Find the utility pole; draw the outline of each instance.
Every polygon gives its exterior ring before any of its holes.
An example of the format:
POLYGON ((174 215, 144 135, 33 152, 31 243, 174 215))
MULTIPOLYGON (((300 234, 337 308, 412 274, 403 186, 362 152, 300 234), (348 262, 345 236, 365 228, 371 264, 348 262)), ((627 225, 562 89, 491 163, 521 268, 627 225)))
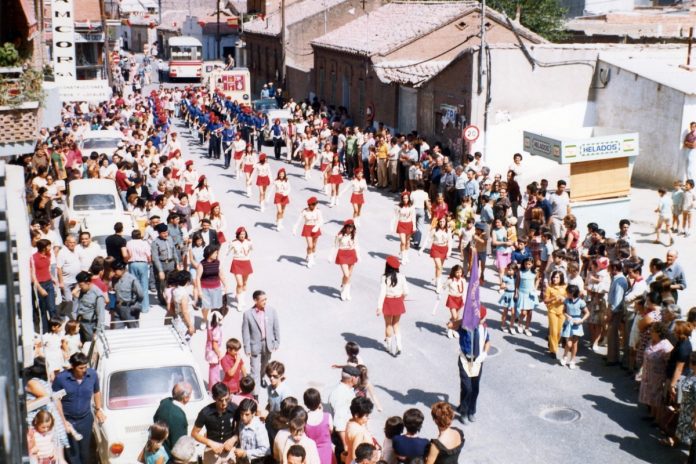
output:
POLYGON ((477 92, 480 96, 483 91, 483 74, 484 60, 485 38, 485 18, 486 0, 481 0, 481 18, 480 33, 481 37, 479 54, 478 69, 478 83, 477 92))
MULTIPOLYGON (((162 0, 158 0, 158 11, 159 21, 159 25, 162 25, 162 0)), ((190 11, 190 8, 189 9, 190 11)))
POLYGON ((285 81, 286 75, 286 28, 285 5, 285 0, 281 0, 281 40, 281 63, 280 78, 281 84, 283 89, 286 89, 285 81))

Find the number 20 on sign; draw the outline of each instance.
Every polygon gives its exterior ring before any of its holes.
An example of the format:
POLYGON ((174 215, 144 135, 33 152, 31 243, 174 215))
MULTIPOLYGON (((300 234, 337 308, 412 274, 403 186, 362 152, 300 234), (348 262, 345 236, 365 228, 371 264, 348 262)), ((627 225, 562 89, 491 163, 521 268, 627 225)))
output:
POLYGON ((473 125, 468 125, 463 131, 463 136, 466 141, 472 142, 478 139, 480 135, 480 131, 478 127, 473 125))

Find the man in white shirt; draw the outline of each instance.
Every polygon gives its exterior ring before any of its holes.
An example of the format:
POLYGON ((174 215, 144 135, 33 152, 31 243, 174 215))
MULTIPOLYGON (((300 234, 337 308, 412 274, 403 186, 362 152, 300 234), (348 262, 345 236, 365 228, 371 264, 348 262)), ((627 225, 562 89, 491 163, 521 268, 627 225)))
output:
POLYGON ((360 376, 360 370, 356 367, 351 365, 347 365, 342 368, 341 381, 329 394, 328 401, 334 427, 332 434, 332 441, 335 446, 335 451, 338 462, 342 462, 341 455, 345 448, 345 434, 346 426, 351 417, 350 406, 355 394, 354 387, 358 383, 360 376))
POLYGON ((392 194, 398 192, 398 162, 401 149, 396 138, 392 136, 390 143, 390 147, 388 153, 388 171, 389 183, 392 194))
POLYGON ((566 187, 566 182, 560 179, 557 183, 557 190, 549 196, 549 201, 551 205, 551 214, 549 218, 548 224, 554 239, 555 240, 563 236, 563 218, 570 213, 570 200, 568 195, 565 191, 566 187))
POLYGON ((410 198, 415 210, 416 220, 416 230, 413 236, 413 241, 416 247, 420 249, 420 243, 424 232, 423 228, 425 220, 426 211, 430 211, 430 200, 428 194, 424 191, 424 187, 422 181, 418 181, 415 186, 415 190, 411 192, 410 198))
POLYGON ((70 233, 66 238, 63 246, 58 253, 56 258, 57 274, 59 287, 63 297, 64 305, 59 309, 59 314, 63 315, 67 315, 73 318, 76 316, 77 304, 77 300, 73 300, 72 291, 77 283, 76 276, 82 270, 80 259, 76 251, 77 240, 75 236, 70 233))
POLYGON ((99 256, 105 256, 105 252, 101 248, 96 242, 92 242, 90 233, 86 231, 82 231, 79 236, 80 244, 76 247, 75 251, 80 261, 80 266, 82 271, 88 271, 94 259, 99 256))

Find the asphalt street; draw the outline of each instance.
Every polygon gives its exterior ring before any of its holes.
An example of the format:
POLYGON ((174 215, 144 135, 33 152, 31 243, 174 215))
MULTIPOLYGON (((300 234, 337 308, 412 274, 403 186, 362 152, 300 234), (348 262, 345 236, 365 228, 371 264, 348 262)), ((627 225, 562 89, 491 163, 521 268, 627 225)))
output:
MULTIPOLYGON (((356 235, 362 252, 353 276, 352 301, 346 303, 339 298, 340 270, 327 260, 333 238, 343 221, 352 215, 348 192, 337 207, 330 208, 321 188, 321 178, 317 170, 307 182, 299 165, 275 161, 268 147, 273 176, 281 166, 286 169, 293 189, 283 232, 274 230, 275 208, 270 204, 263 213, 258 206, 256 187, 251 198, 246 198, 242 179, 235 180, 232 170, 223 170, 221 161, 202 158, 205 151, 178 121, 185 158, 195 160, 198 172, 207 176, 226 217, 228 238, 238 226, 246 227, 254 244, 252 259, 254 270, 249 282, 249 290, 262 289, 268 293, 269 304, 279 311, 281 330, 281 348, 273 357, 285 363, 287 381, 300 401, 305 388, 319 388, 325 401, 341 374, 330 365, 345 362, 344 345, 348 340, 357 342, 384 411, 373 412, 368 426, 382 440, 385 419, 413 406, 421 409, 427 417, 422 435, 433 438, 437 431, 429 416, 429 406, 440 399, 458 405, 457 341, 446 338, 444 325, 448 317, 431 284, 433 265, 430 257, 411 252, 411 262, 401 267, 411 287, 402 324, 404 352, 395 359, 382 348, 383 321, 375 315, 379 280, 387 254, 398 254, 398 238, 389 230, 395 199, 379 190, 370 189, 356 235), (309 270, 304 264, 304 238, 292 235, 292 227, 309 196, 317 196, 326 222, 319 241, 316 265, 309 270)), ((678 463, 684 459, 684 452, 658 446, 656 430, 640 419, 645 412, 635 405, 638 393, 632 380, 621 369, 605 367, 600 357, 581 346, 577 371, 569 370, 547 356, 545 336, 547 324, 545 314, 535 312, 532 327, 533 336, 503 334, 499 328, 498 293, 487 284, 482 287, 481 300, 488 308, 493 350, 484 367, 476 424, 456 425, 464 430, 466 441, 460 462, 488 464, 567 463, 678 463)), ((224 336, 241 338, 241 313, 233 311, 224 319, 224 336)), ((205 376, 208 370, 203 355, 206 333, 198 331, 190 342, 205 376)), ((157 306, 144 318, 144 324, 159 324, 164 312, 157 306)), ((454 257, 446 262, 446 271, 458 261, 454 257)), ((487 275, 494 281, 495 273, 489 265, 487 275)), ((223 258, 224 266, 229 270, 229 258, 223 258)), ((647 221, 638 231, 648 231, 647 221)))

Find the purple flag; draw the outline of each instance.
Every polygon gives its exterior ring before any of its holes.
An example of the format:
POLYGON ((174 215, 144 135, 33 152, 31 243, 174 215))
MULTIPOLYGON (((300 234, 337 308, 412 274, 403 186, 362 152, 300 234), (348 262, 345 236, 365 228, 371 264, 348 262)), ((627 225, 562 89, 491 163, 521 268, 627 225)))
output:
POLYGON ((466 298, 464 306, 462 321, 462 328, 474 331, 473 330, 478 326, 480 318, 479 315, 480 306, 479 287, 479 279, 478 260, 476 255, 474 255, 471 268, 466 298))

